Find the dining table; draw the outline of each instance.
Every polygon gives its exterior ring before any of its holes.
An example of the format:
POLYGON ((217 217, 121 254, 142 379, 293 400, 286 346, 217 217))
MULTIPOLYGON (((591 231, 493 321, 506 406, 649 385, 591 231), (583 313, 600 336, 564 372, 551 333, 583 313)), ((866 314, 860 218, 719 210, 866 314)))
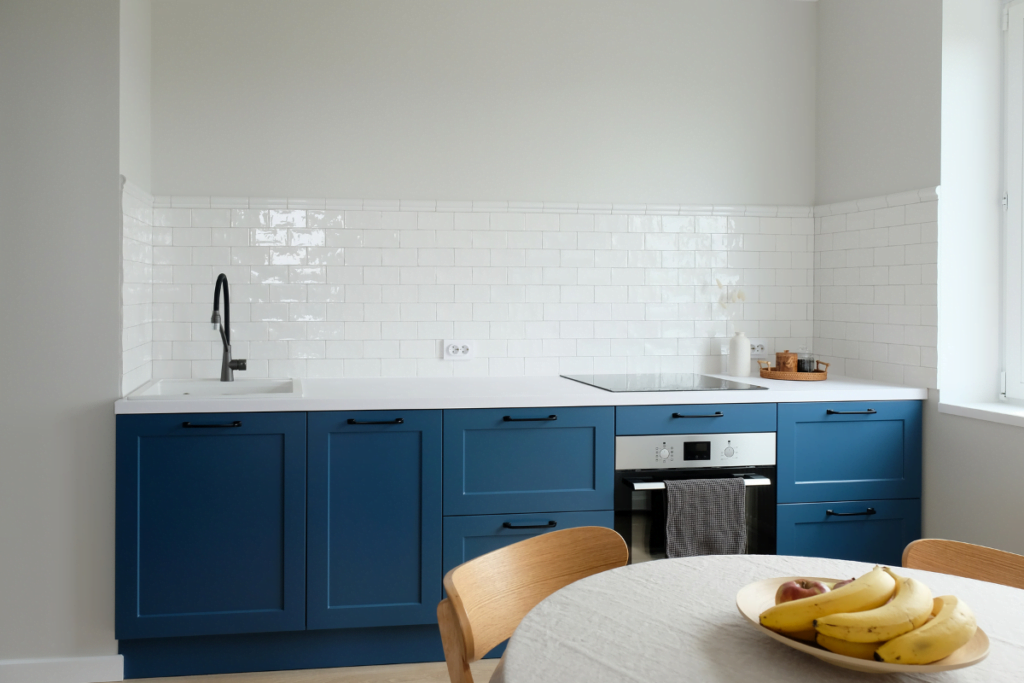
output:
POLYGON ((921 579, 936 596, 954 594, 969 605, 992 644, 987 658, 967 668, 935 673, 911 672, 879 675, 840 668, 771 639, 741 615, 735 602, 738 591, 749 583, 782 576, 848 579, 863 575, 876 565, 866 563, 822 558, 755 555, 713 555, 642 562, 596 574, 566 586, 541 601, 524 617, 512 636, 491 683, 595 683, 627 681, 647 683, 690 681, 779 683, 864 681, 958 683, 1024 682, 1024 590, 966 578, 920 570, 893 568, 897 574, 921 579))

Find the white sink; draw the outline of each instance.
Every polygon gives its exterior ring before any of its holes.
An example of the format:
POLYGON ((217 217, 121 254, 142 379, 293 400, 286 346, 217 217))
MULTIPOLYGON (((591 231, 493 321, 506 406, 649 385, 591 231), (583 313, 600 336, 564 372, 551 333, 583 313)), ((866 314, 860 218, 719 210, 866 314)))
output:
POLYGON ((150 381, 127 396, 129 400, 217 399, 276 398, 302 397, 301 382, 297 379, 237 379, 231 382, 222 382, 216 379, 163 379, 150 381))

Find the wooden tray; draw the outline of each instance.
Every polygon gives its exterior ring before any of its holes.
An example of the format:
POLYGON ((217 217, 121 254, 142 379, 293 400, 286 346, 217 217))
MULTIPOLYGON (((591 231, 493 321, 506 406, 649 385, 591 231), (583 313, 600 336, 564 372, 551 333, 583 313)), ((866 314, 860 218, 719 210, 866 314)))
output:
MULTIPOLYGON (((740 590, 736 598, 737 607, 743 616, 757 629, 778 642, 839 667, 867 673, 905 673, 910 674, 946 671, 972 666, 984 660, 989 654, 989 638, 979 626, 972 640, 942 660, 925 665, 892 664, 856 658, 833 653, 814 644, 790 638, 760 625, 759 617, 761 612, 775 604, 775 594, 780 584, 803 577, 778 577, 749 584, 740 590)), ((832 583, 835 579, 815 579, 832 583)))
POLYGON ((813 372, 791 372, 779 371, 771 369, 769 361, 759 359, 757 362, 760 366, 760 377, 770 379, 793 381, 821 381, 827 379, 827 370, 830 364, 819 360, 816 361, 817 367, 813 372))

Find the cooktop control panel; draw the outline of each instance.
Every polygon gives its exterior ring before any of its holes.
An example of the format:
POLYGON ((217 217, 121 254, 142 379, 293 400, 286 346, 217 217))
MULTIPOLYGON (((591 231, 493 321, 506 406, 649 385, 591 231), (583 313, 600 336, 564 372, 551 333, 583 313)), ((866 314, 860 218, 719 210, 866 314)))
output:
POLYGON ((771 466, 776 464, 776 433, 741 433, 735 434, 616 436, 615 470, 665 469, 760 466, 771 466))

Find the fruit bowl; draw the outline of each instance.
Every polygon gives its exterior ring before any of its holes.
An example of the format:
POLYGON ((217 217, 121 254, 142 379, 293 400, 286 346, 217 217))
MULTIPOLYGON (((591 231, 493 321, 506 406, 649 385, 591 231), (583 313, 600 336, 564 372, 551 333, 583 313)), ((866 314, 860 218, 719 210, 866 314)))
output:
MULTIPOLYGON (((922 665, 896 664, 866 660, 830 652, 811 643, 793 639, 764 627, 760 623, 760 614, 775 604, 775 596, 780 584, 808 577, 776 577, 748 584, 737 593, 736 604, 741 614, 757 629, 772 638, 788 646, 811 655, 831 664, 852 670, 869 673, 914 673, 939 672, 968 667, 983 661, 989 655, 989 639, 980 626, 970 641, 947 657, 934 663, 922 665)), ((831 584, 835 579, 813 578, 831 584)))

